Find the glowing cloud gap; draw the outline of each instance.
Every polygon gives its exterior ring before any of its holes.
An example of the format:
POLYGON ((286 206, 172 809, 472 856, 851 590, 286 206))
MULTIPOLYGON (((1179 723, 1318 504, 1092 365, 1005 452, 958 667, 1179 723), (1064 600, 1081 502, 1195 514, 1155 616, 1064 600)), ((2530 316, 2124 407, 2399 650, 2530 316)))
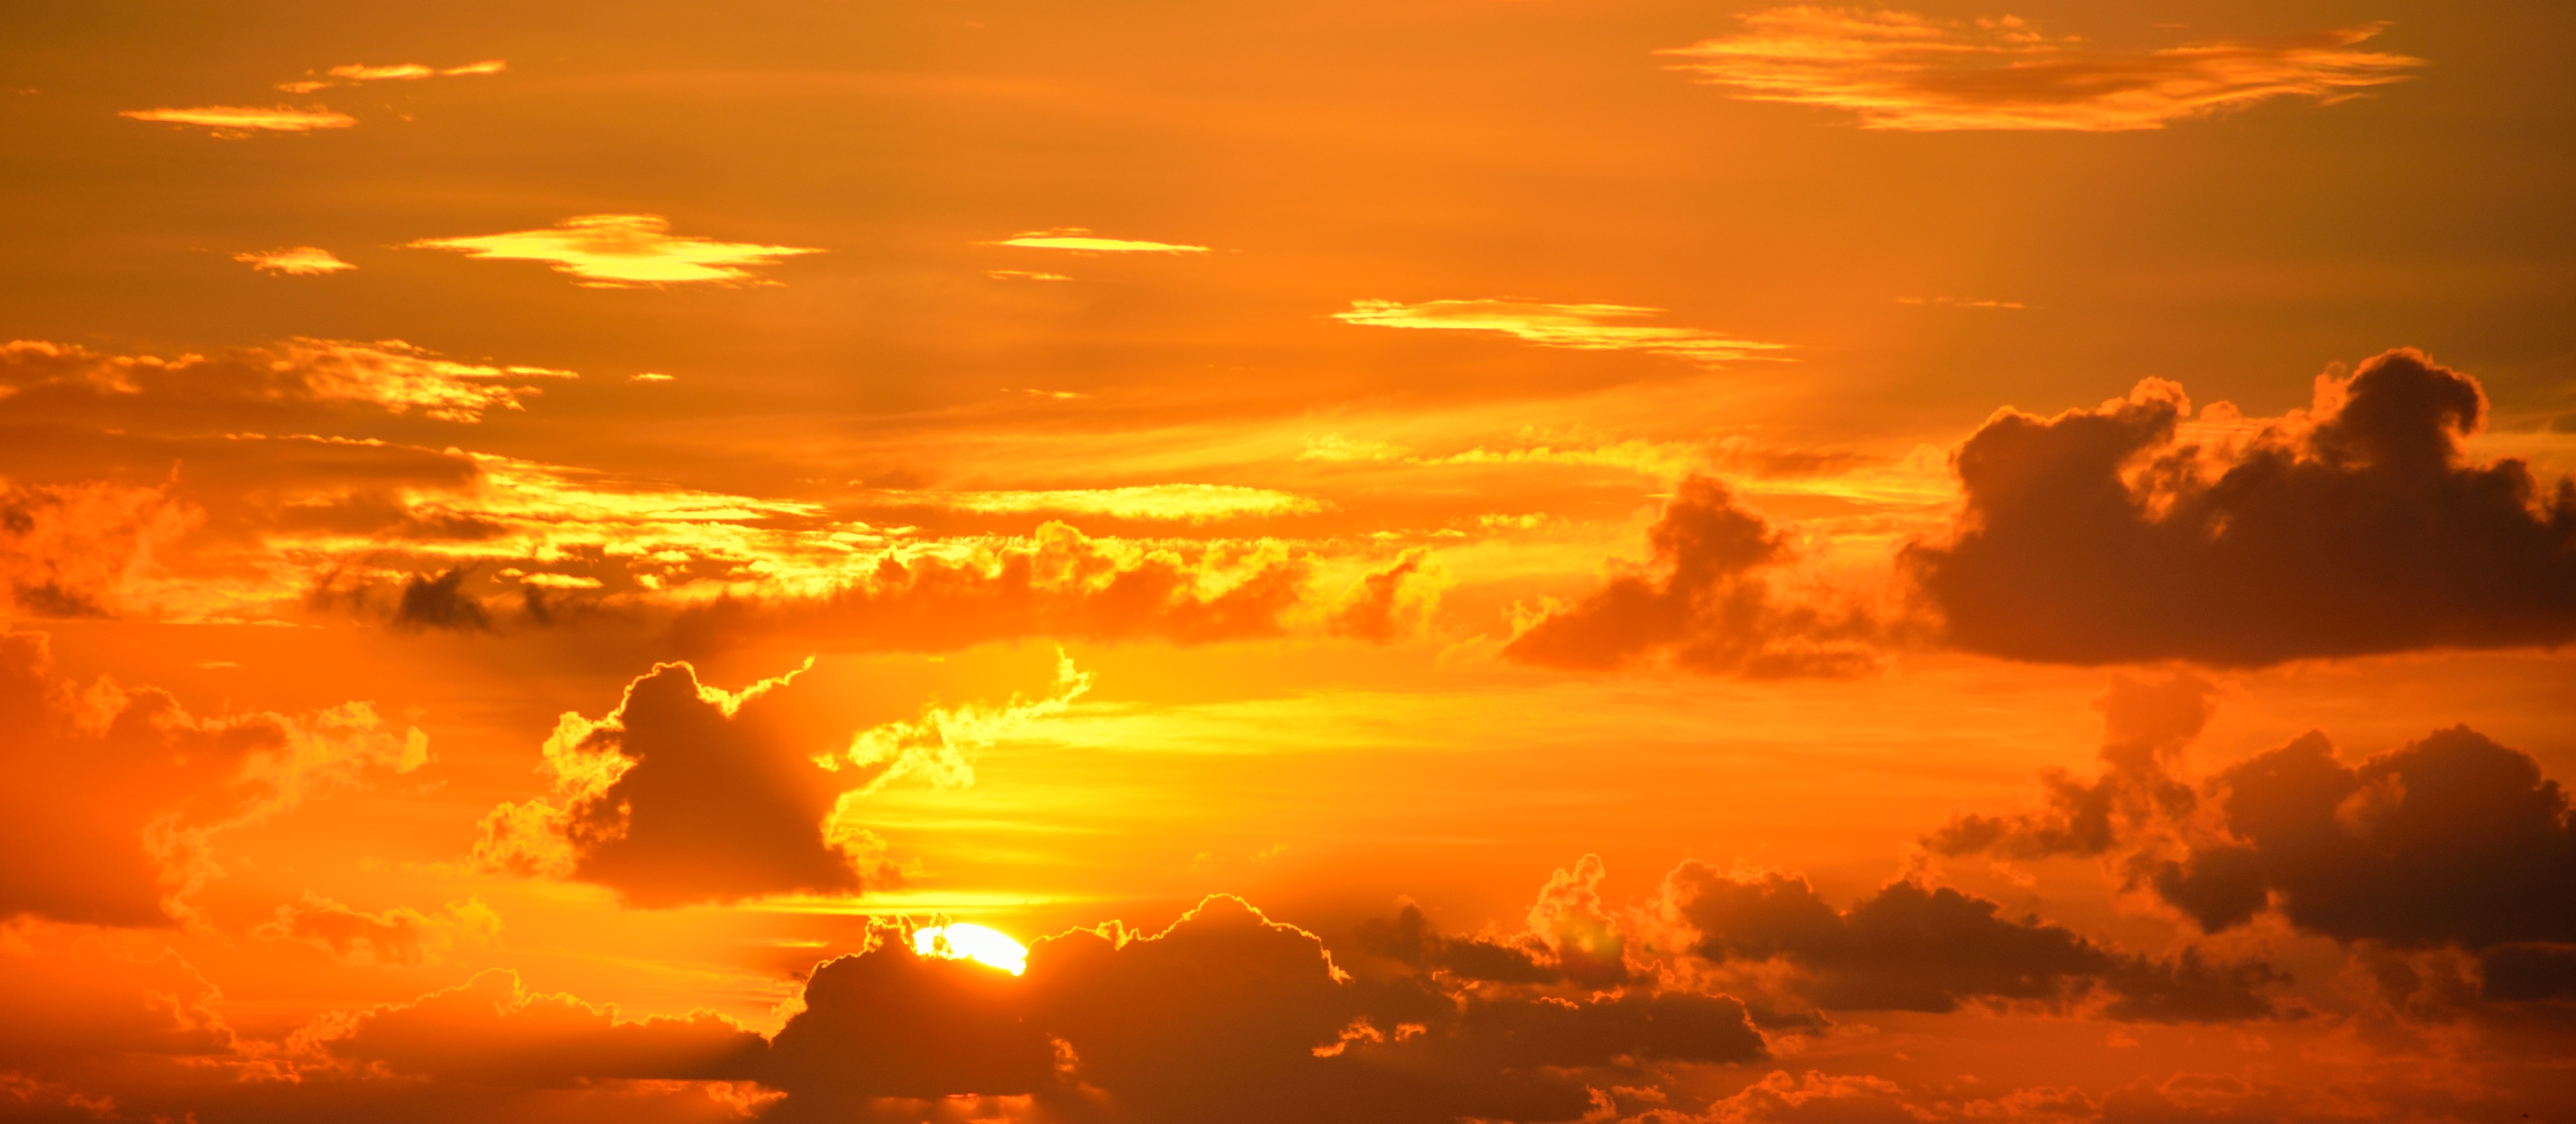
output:
POLYGON ((233 256, 233 260, 251 265, 256 270, 275 274, 305 276, 323 275, 358 268, 352 264, 339 259, 329 251, 318 247, 299 246, 286 249, 262 252, 247 252, 233 256))
POLYGON ((1488 299, 1443 299, 1413 303, 1375 299, 1354 300, 1352 310, 1333 314, 1334 319, 1364 326, 1494 332, 1542 346, 1582 350, 1623 350, 1642 351, 1709 365, 1770 357, 1762 353, 1783 350, 1789 345, 1736 339, 1702 329, 1627 323, 1622 321, 1661 315, 1663 309, 1602 303, 1557 304, 1509 297, 1488 299))
POLYGON ((2423 60, 2397 54, 2354 49, 2387 26, 2372 24, 2264 42, 2220 41, 2144 51, 2089 48, 2078 37, 2051 37, 2011 16, 1958 24, 1903 12, 1796 6, 1742 15, 1746 32, 1657 52, 1687 60, 1673 66, 1745 99, 1823 106, 1853 111, 1864 129, 2140 131, 2292 95, 2330 104, 2355 97, 2364 89, 2404 80, 2423 60))
POLYGON ((953 509, 981 513, 1060 512, 1105 515, 1118 518, 1199 522, 1242 516, 1312 514, 1328 509, 1323 501, 1294 493, 1232 485, 1170 484, 1075 490, 932 493, 908 493, 906 498, 953 509))
POLYGON ((121 111, 118 116, 136 120, 203 127, 214 131, 217 136, 240 137, 264 131, 302 133, 316 130, 349 128, 359 123, 355 117, 323 109, 300 109, 284 106, 264 107, 205 106, 189 108, 161 108, 121 111))
MULTIPOLYGON (((1062 250, 1091 253, 1151 253, 1184 254, 1209 252, 1208 246, 1113 238, 1097 235, 1086 228, 1074 227, 1019 233, 1004 239, 979 244, 1062 250)), ((1036 279, 1061 279, 1048 275, 1012 274, 1036 279)))
POLYGON ((671 235, 668 220, 658 215, 599 214, 571 217, 551 228, 475 236, 420 239, 406 244, 406 248, 452 250, 480 260, 536 261, 577 278, 586 287, 620 287, 694 283, 773 283, 757 278, 748 267, 773 265, 782 258, 824 252, 815 248, 725 242, 700 237, 671 235))

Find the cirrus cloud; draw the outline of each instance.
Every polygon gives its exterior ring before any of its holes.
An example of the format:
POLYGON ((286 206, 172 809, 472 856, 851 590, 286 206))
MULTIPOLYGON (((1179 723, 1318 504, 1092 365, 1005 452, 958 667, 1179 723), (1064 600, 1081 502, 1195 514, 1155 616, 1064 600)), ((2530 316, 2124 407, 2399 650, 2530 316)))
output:
POLYGON ((1746 31, 1660 52, 1684 60, 1674 67, 1746 99, 1822 106, 1851 111, 1863 128, 1922 131, 1981 130, 2125 131, 2164 128, 2169 122, 2216 114, 2280 97, 2306 97, 2328 104, 2356 97, 2364 89, 2402 80, 2422 59, 2358 48, 2386 26, 2375 24, 2266 41, 2215 41, 2146 51, 2091 47, 2076 37, 2048 35, 2011 16, 1959 24, 1904 12, 1795 5, 1741 15, 1746 31))
POLYGON ((187 108, 161 108, 121 111, 119 116, 137 120, 202 127, 221 137, 236 138, 267 132, 303 133, 319 130, 350 128, 358 123, 356 118, 323 108, 301 109, 286 106, 266 107, 203 106, 187 108))
POLYGON ((1603 303, 1549 303, 1514 297, 1465 299, 1438 299, 1413 303, 1379 299, 1354 299, 1351 310, 1331 315, 1336 320, 1363 326, 1500 333, 1540 346, 1581 350, 1639 351, 1708 364, 1766 358, 1765 353, 1784 349, 1787 345, 1738 339, 1704 329, 1629 323, 1636 319, 1661 315, 1663 309, 1603 303))

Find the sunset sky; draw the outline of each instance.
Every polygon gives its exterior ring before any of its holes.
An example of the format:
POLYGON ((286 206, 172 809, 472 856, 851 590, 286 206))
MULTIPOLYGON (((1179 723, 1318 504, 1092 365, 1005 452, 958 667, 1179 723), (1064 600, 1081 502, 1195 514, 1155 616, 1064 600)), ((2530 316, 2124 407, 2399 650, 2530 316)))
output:
POLYGON ((1941 0, 1885 9, 1649 0, 309 2, 27 1, 0 16, 0 1120, 1132 1123, 2576 1120, 2576 206, 2576 6, 2412 0, 1941 0))

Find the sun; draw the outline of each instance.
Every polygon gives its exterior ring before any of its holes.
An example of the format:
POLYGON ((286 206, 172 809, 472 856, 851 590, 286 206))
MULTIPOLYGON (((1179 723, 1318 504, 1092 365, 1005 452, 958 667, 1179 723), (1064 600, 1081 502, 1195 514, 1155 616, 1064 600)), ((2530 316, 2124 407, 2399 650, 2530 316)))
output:
POLYGON ((1026 969, 1026 949, 1010 937, 994 929, 970 923, 953 923, 948 925, 917 930, 914 936, 914 951, 920 956, 968 959, 1018 975, 1026 969))

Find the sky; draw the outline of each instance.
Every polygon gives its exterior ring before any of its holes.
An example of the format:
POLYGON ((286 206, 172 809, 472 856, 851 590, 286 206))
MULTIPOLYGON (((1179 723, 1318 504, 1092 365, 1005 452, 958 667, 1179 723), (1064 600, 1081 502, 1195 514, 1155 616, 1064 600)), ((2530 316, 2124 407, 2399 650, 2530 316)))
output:
POLYGON ((1293 5, 957 0, 378 4, 36 0, 0 14, 0 1119, 53 1121, 1202 1122, 2522 1121, 2576 1107, 2576 379, 2576 8, 2409 0, 1924 0, 1893 8, 1622 0, 1331 0, 1293 5))

